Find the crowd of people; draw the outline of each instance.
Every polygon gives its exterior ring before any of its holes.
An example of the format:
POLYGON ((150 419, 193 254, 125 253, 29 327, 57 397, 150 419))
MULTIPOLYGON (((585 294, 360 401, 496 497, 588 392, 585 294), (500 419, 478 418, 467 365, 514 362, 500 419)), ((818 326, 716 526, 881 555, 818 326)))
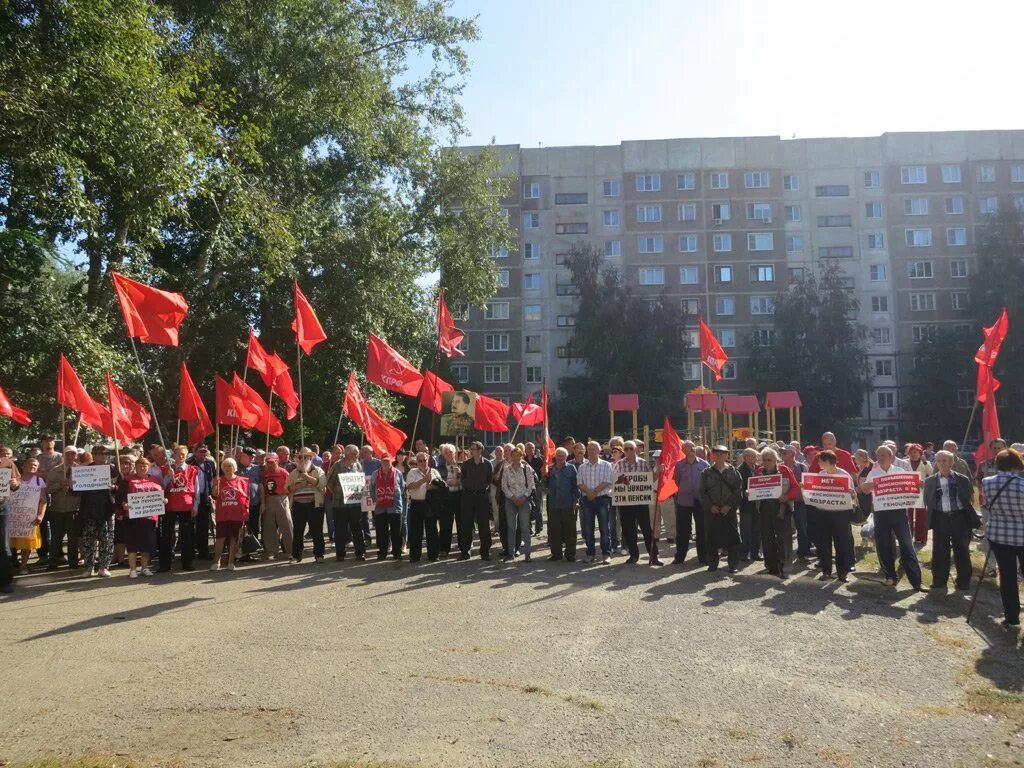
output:
POLYGON ((310 551, 317 564, 326 560, 328 539, 338 562, 350 553, 360 562, 373 550, 378 560, 436 561, 448 557, 490 559, 494 533, 505 561, 532 561, 535 539, 547 525, 548 560, 610 564, 616 555, 638 564, 641 538, 649 565, 662 567, 659 544, 674 548, 671 565, 686 566, 692 543, 698 566, 717 572, 723 552, 730 575, 744 563, 763 561, 766 572, 784 580, 797 563, 819 571, 819 578, 846 581, 857 568, 853 526, 862 522, 862 536, 875 540, 883 583, 894 588, 904 576, 914 590, 922 590, 922 569, 917 552, 932 536, 932 591, 947 591, 952 571, 955 590, 968 590, 972 576, 971 547, 976 539, 985 555, 995 557, 1006 627, 1020 626, 1019 575, 1024 566, 1024 446, 992 440, 988 458, 973 471, 950 440, 937 452, 932 445, 882 443, 872 452, 839 449, 833 433, 824 433, 820 446, 749 441, 736 457, 726 445, 704 446, 684 440, 681 457, 671 469, 645 457, 643 443, 614 436, 606 445, 566 438, 547 463, 533 443, 498 445, 486 456, 483 444, 441 445, 434 451, 418 439, 411 452, 376 455, 370 446, 338 445, 321 453, 318 445, 267 452, 242 445, 213 459, 207 446, 133 447, 115 453, 102 445, 56 451, 51 435, 18 461, 9 447, 0 446, 0 469, 11 468, 11 492, 34 486, 41 490, 33 535, 8 538, 8 498, 0 498, 0 591, 12 592, 15 571, 24 576, 34 567, 53 571, 65 566, 87 577, 110 578, 112 568, 126 568, 132 580, 170 571, 176 554, 182 571, 193 571, 202 560, 214 571, 268 558, 301 563, 310 551), (613 505, 613 486, 628 475, 672 470, 677 492, 665 502, 613 505), (921 508, 872 510, 872 485, 877 478, 893 473, 918 473, 923 485, 921 508), (805 504, 800 483, 807 473, 847 477, 849 509, 825 509, 805 504), (75 489, 74 466, 109 465, 109 488, 75 489), (129 515, 129 494, 162 492, 164 514, 129 515), (778 498, 749 499, 751 477, 781 476, 778 498), (350 478, 365 478, 354 494, 350 478))

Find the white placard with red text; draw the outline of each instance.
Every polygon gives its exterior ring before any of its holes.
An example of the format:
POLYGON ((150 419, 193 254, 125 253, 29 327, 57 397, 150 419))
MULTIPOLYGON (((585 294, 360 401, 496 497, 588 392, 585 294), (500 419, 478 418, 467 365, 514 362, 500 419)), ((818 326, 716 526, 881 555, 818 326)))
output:
POLYGON ((782 487, 782 476, 779 472, 775 474, 751 476, 747 482, 747 497, 749 501, 772 500, 776 500, 781 497, 782 487))
POLYGON ((872 479, 873 509, 879 511, 896 510, 910 508, 924 508, 921 479, 919 474, 915 472, 889 474, 876 477, 872 479))
POLYGON ((37 517, 42 489, 38 486, 24 485, 11 495, 8 501, 8 537, 29 538, 34 536, 37 523, 37 517))
POLYGON ((802 480, 802 487, 803 499, 806 504, 824 510, 848 510, 853 508, 853 500, 851 496, 851 479, 847 474, 804 473, 802 480))

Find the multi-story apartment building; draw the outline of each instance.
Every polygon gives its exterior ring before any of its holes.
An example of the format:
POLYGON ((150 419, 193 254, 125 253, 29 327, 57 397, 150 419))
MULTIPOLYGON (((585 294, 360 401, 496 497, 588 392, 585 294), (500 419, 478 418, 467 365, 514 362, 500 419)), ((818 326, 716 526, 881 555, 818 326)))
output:
MULTIPOLYGON (((493 253, 502 287, 483 311, 472 309, 462 324, 467 332, 466 355, 454 368, 457 380, 471 388, 510 400, 538 391, 543 378, 554 393, 561 377, 578 372, 585 363, 573 357, 571 342, 575 320, 575 289, 562 262, 575 242, 591 242, 641 293, 678 302, 693 320, 700 311, 732 358, 717 389, 723 393, 751 391, 744 374, 746 340, 755 329, 769 334, 774 296, 822 262, 839 264, 860 304, 858 321, 868 327, 871 383, 858 428, 864 442, 895 435, 900 411, 900 386, 915 345, 941 326, 976 325, 967 304, 967 277, 971 275, 976 228, 1002 206, 1024 207, 1024 131, 897 133, 868 138, 783 139, 762 137, 626 141, 617 146, 536 148, 498 146, 506 174, 515 179, 504 209, 519 235, 516 248, 493 253)), ((696 387, 701 378, 694 330, 684 374, 696 387)), ((961 407, 971 407, 971 393, 965 393, 961 407)))

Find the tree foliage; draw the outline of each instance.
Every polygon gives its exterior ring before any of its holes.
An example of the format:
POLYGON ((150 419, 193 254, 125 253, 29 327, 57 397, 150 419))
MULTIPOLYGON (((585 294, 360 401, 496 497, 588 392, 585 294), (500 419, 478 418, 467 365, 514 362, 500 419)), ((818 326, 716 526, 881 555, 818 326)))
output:
POLYGON ((682 373, 682 364, 687 347, 685 334, 686 320, 678 303, 640 295, 626 283, 618 267, 604 265, 602 253, 589 244, 580 244, 573 247, 565 262, 580 293, 575 330, 571 344, 575 354, 587 363, 586 374, 561 379, 559 399, 551 408, 555 431, 561 426, 579 431, 578 436, 603 436, 607 431, 607 394, 612 393, 638 393, 640 401, 640 423, 659 427, 665 415, 677 420, 683 412, 683 396, 686 389, 682 373))
POLYGON ((843 272, 833 264, 807 276, 776 297, 771 329, 775 332, 770 344, 761 344, 754 333, 745 342, 749 354, 748 369, 753 390, 759 392, 786 390, 798 390, 802 401, 803 433, 811 435, 830 430, 842 434, 846 421, 860 416, 867 385, 866 333, 853 319, 859 306, 856 298, 841 282, 843 272))
MULTIPOLYGON (((423 278, 440 273, 451 298, 481 305, 495 290, 495 272, 488 251, 510 241, 510 229, 499 213, 498 160, 489 152, 467 153, 446 149, 461 133, 460 93, 468 65, 463 45, 476 37, 475 23, 450 15, 442 0, 281 0, 253 3, 246 0, 68 0, 57 4, 19 0, 0 10, 0 41, 8 55, 0 60, 0 215, 6 235, 0 242, 0 259, 24 265, 17 280, 32 286, 55 268, 32 256, 38 244, 72 259, 65 287, 84 316, 105 315, 88 345, 67 348, 85 370, 101 370, 112 353, 124 354, 125 342, 108 275, 113 268, 186 296, 191 306, 179 349, 140 349, 165 431, 173 419, 179 360, 186 359, 202 392, 211 395, 213 375, 241 368, 248 327, 255 327, 267 346, 294 363, 294 337, 290 330, 292 280, 297 279, 319 314, 330 339, 302 363, 305 423, 315 437, 333 436, 346 372, 364 366, 367 331, 374 329, 415 360, 428 353, 432 295, 423 278)), ((57 359, 46 353, 27 366, 16 360, 0 362, 0 379, 19 392, 48 392, 57 359)), ((371 389, 371 398, 392 416, 399 416, 406 403, 371 389)), ((8 323, 27 322, 31 308, 17 303, 3 315, 8 323)))
POLYGON ((902 389, 900 416, 902 421, 900 433, 918 442, 931 441, 937 444, 948 439, 961 440, 970 411, 958 407, 958 390, 969 389, 973 394, 975 385, 975 370, 971 362, 978 345, 977 336, 943 329, 935 337, 916 344, 911 363, 912 368, 904 375, 905 385, 902 389))

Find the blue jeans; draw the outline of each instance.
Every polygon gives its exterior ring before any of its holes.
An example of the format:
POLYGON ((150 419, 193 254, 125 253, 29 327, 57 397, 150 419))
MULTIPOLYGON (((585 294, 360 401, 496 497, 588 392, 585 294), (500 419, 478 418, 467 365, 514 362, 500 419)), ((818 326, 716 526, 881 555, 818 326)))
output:
POLYGON ((900 564, 909 581, 915 588, 920 587, 922 576, 920 565, 917 556, 906 510, 894 510, 874 511, 876 547, 881 567, 886 577, 892 579, 897 579, 895 557, 894 536, 898 545, 900 564))
POLYGON ((591 501, 584 496, 581 500, 580 520, 582 532, 585 542, 587 556, 592 557, 596 556, 595 535, 595 518, 598 524, 600 533, 600 543, 602 555, 607 556, 611 554, 611 517, 610 496, 598 496, 595 500, 591 501))
MULTIPOLYGON (((517 505, 510 499, 505 499, 505 521, 507 541, 515 543, 518 526, 523 543, 523 552, 528 556, 531 552, 531 528, 532 506, 529 498, 521 505, 517 505)), ((513 544, 509 544, 509 552, 513 552, 518 548, 513 544)))

